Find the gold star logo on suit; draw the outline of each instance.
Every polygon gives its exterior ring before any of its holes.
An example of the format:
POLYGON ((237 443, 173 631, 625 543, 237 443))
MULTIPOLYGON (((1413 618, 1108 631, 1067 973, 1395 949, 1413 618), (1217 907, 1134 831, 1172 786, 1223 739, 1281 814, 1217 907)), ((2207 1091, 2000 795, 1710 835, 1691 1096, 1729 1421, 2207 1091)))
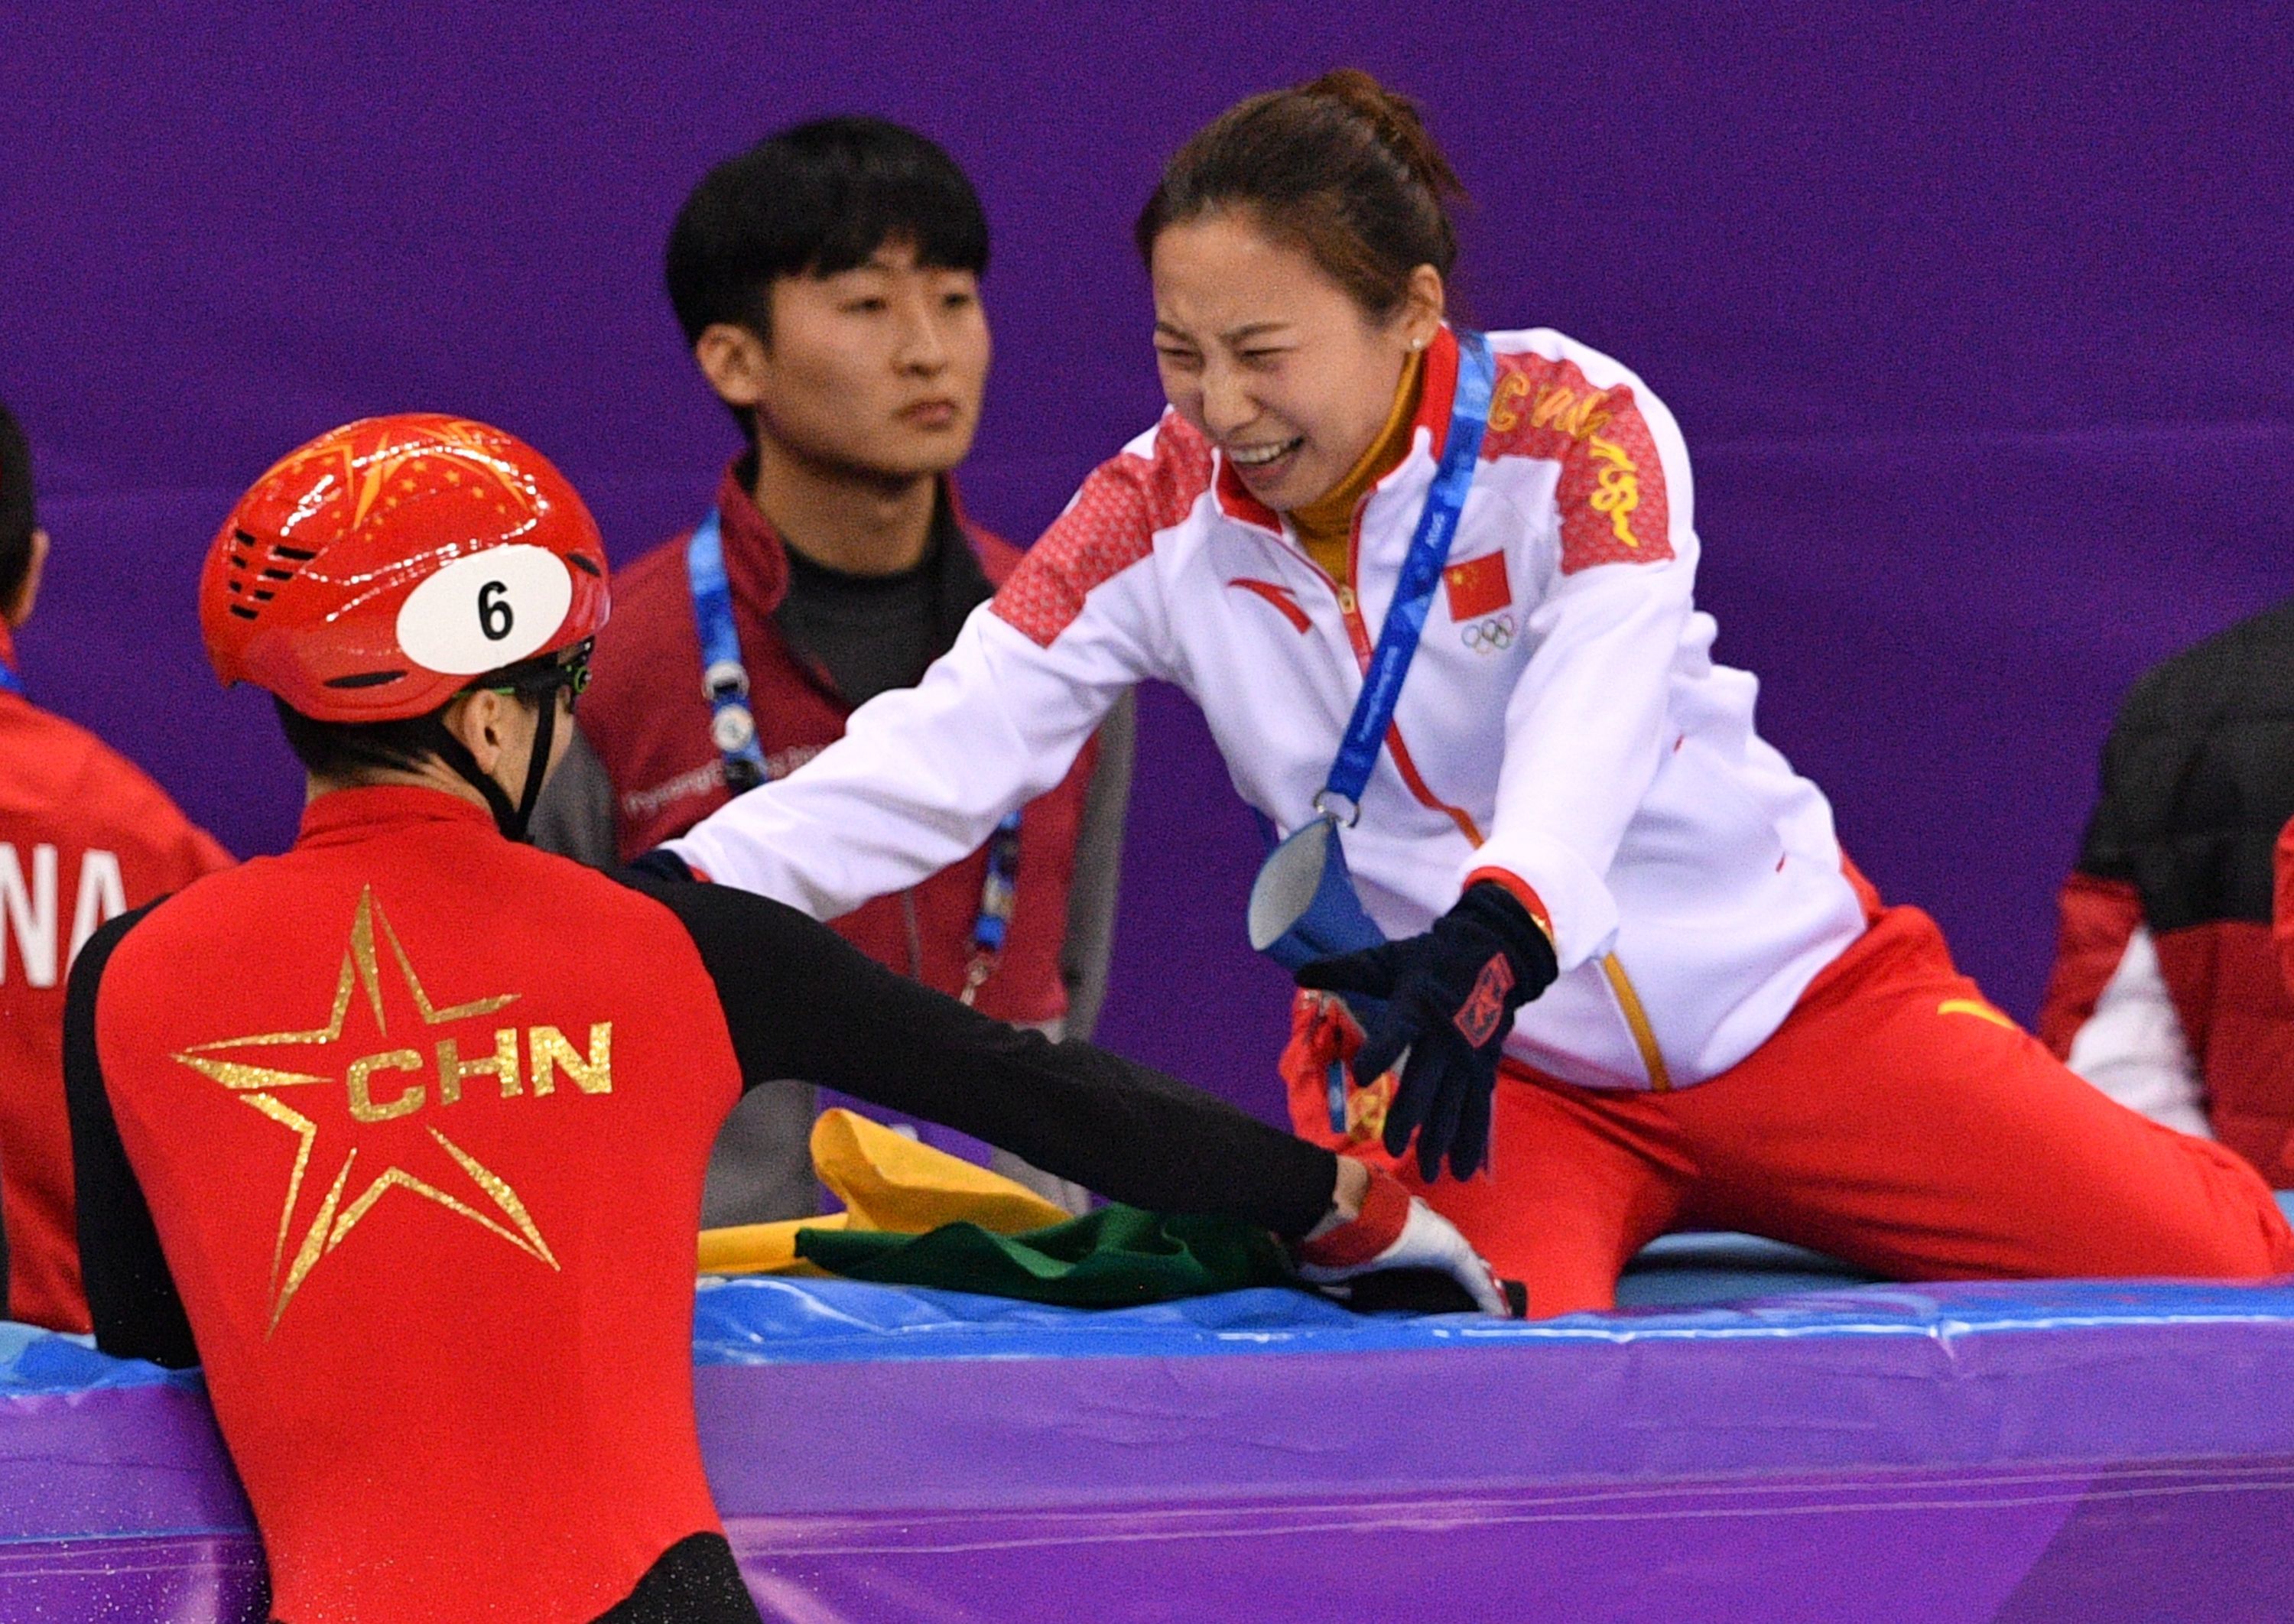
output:
POLYGON ((443 1008, 433 1005, 404 948, 368 887, 359 899, 325 1025, 314 1028, 265 1033, 195 1044, 173 1058, 229 1090, 248 1106, 291 1132, 298 1142, 281 1209, 270 1275, 271 1312, 266 1336, 274 1331, 289 1304, 323 1259, 334 1253, 388 1193, 398 1189, 435 1205, 556 1270, 557 1259, 511 1185, 435 1126, 426 1131, 467 1181, 467 1199, 394 1162, 349 1195, 362 1147, 354 1141, 345 1151, 329 1183, 307 1221, 297 1219, 311 1165, 320 1151, 321 1125, 280 1096, 289 1090, 345 1084, 346 1076, 291 1070, 226 1056, 234 1052, 289 1047, 327 1048, 341 1041, 358 993, 362 991, 378 1035, 388 1035, 377 938, 378 924, 422 1025, 435 1027, 491 1014, 516 1001, 516 993, 477 998, 443 1008))

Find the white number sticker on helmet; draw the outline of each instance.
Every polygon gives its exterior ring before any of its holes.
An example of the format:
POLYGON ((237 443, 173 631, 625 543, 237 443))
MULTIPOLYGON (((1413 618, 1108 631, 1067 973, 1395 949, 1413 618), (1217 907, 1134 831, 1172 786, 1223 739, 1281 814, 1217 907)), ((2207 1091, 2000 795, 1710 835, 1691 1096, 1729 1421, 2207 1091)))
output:
POLYGON ((452 563, 421 582, 405 601, 397 616, 398 642, 408 656, 427 669, 448 675, 475 675, 520 661, 546 646, 562 624, 573 600, 573 582, 565 564, 550 550, 529 544, 491 548, 452 563))

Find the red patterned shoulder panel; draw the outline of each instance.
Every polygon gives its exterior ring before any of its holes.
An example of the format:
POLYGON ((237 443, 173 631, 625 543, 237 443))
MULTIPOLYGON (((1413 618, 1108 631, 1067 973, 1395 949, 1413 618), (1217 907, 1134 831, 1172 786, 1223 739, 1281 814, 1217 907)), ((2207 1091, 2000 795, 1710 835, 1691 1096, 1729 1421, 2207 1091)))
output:
POLYGON ((1562 466, 1556 498, 1561 516, 1563 574, 1609 563, 1654 563, 1671 559, 1665 483, 1656 446, 1629 385, 1596 390, 1574 362, 1527 354, 1501 354, 1483 456, 1486 460, 1512 456, 1556 461, 1562 466))
POLYGON ((1029 549, 993 599, 994 613, 1045 648, 1081 614, 1089 592, 1150 555, 1155 533, 1179 523, 1210 484, 1212 460, 1208 441, 1175 415, 1164 418, 1148 457, 1127 451, 1094 469, 1069 508, 1029 549))

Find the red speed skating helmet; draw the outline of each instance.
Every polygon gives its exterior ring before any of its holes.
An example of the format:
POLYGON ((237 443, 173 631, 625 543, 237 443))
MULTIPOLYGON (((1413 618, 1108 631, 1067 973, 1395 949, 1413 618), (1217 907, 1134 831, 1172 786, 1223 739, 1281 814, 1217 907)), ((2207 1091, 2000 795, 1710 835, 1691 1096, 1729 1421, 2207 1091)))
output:
POLYGON ((224 683, 252 682, 316 721, 361 724, 415 718, 437 709, 482 675, 587 641, 607 619, 609 598, 604 548, 595 523, 574 488, 545 458, 513 436, 482 423, 440 414, 401 414, 356 421, 312 440, 273 466, 236 505, 213 542, 200 579, 200 622, 210 659, 224 683))

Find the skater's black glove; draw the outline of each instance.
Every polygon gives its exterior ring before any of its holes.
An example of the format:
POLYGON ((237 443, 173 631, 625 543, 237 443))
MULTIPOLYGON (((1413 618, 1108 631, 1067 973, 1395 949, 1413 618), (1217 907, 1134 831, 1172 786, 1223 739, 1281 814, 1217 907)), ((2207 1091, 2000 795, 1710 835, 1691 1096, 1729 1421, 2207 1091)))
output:
POLYGON ((1423 935, 1350 954, 1313 961, 1297 973, 1302 987, 1357 994, 1387 1001, 1386 1014, 1371 1027, 1352 1065, 1357 1083, 1368 1084, 1408 1056, 1384 1125, 1387 1151, 1399 1157, 1417 1131, 1419 1169, 1430 1182, 1446 1154, 1452 1177, 1467 1178, 1481 1165, 1488 1144, 1493 1094, 1502 1046, 1518 1010, 1550 987, 1558 973, 1555 947, 1529 912, 1509 890, 1493 881, 1477 881, 1423 935))
POLYGON ((692 881, 695 877, 692 870, 684 861, 665 848, 655 847, 630 860, 626 868, 646 874, 652 879, 681 882, 692 881))

